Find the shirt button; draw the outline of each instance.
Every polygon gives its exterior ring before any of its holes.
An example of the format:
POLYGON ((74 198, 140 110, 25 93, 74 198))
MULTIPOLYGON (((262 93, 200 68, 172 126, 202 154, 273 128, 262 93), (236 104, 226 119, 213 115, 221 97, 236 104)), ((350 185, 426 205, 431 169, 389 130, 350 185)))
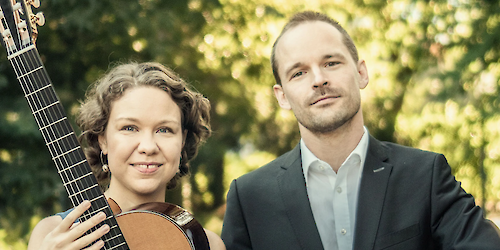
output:
POLYGON ((340 231, 342 235, 345 235, 347 233, 346 229, 341 229, 341 231, 340 231))
POLYGON ((341 187, 337 187, 336 190, 339 194, 340 193, 342 192, 342 188, 341 187))
POLYGON ((324 165, 320 164, 322 165, 319 166, 320 170, 324 170, 325 169, 324 165))

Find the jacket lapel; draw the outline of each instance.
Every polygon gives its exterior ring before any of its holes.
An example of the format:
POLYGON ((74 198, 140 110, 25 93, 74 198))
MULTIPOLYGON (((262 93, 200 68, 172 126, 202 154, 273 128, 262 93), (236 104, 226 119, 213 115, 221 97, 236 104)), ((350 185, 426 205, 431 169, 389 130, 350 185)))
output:
POLYGON ((370 136, 369 142, 369 146, 361 179, 359 190, 357 214, 353 246, 355 250, 373 249, 383 207, 389 178, 392 170, 392 165, 386 162, 388 158, 388 153, 386 148, 377 140, 370 136))
POLYGON ((317 230, 307 194, 306 186, 301 164, 300 147, 298 144, 288 155, 282 166, 282 170, 277 178, 278 183, 288 217, 296 235, 296 237, 302 249, 323 249, 320 236, 317 230))

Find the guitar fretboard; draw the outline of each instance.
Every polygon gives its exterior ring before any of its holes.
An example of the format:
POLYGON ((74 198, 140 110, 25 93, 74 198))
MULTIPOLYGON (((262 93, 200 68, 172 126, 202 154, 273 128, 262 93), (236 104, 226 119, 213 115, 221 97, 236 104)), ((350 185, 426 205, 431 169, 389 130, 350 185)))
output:
POLYGON ((47 147, 56 166, 72 204, 76 206, 85 200, 91 201, 91 207, 80 217, 80 221, 84 221, 101 211, 106 213, 107 219, 89 231, 94 231, 104 223, 110 225, 111 231, 101 238, 105 243, 104 249, 129 249, 121 232, 112 211, 98 185, 72 127, 58 98, 36 48, 32 45, 10 56, 9 59, 20 83, 47 147))

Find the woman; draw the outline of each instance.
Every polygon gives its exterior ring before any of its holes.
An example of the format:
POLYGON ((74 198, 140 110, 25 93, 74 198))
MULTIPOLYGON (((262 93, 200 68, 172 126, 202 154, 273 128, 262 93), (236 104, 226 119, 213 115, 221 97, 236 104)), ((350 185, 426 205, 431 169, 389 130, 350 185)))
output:
MULTIPOLYGON (((77 123, 83 132, 80 138, 89 163, 103 190, 106 198, 111 199, 119 206, 122 211, 127 211, 141 204, 149 202, 165 202, 166 189, 174 188, 179 178, 189 173, 189 162, 197 153, 199 145, 210 136, 210 102, 200 94, 189 89, 186 83, 172 71, 157 63, 141 63, 130 63, 116 67, 98 81, 90 91, 78 114, 77 123)), ((109 226, 105 224, 90 234, 80 237, 88 230, 103 221, 105 216, 102 212, 81 223, 74 223, 83 212, 91 206, 86 200, 73 209, 41 220, 34 229, 29 242, 28 249, 101 249, 104 245, 103 241, 98 239, 109 231, 109 226)), ((215 233, 205 230, 211 249, 225 249, 223 242, 215 233)))

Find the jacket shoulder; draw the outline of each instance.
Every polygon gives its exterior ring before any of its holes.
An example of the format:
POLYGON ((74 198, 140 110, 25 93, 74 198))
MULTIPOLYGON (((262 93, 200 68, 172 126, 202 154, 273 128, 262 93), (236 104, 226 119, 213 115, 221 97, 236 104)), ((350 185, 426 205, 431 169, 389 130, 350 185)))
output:
POLYGON ((267 179, 267 178, 271 178, 275 179, 277 175, 283 168, 287 168, 291 164, 297 160, 300 160, 300 150, 298 144, 295 148, 285 153, 268 163, 256 169, 237 178, 236 180, 238 183, 242 183, 258 181, 261 182, 267 179))

